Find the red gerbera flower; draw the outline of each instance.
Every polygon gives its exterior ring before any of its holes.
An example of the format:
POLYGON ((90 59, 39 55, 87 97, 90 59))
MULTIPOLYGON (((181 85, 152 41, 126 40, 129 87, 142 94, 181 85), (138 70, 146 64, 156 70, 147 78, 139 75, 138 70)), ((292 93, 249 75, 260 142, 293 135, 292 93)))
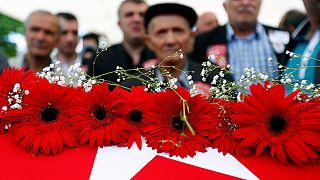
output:
POLYGON ((206 147, 210 146, 210 142, 208 139, 208 132, 214 125, 214 119, 212 107, 209 102, 199 95, 191 97, 188 91, 180 87, 175 90, 167 90, 164 92, 154 94, 148 98, 145 107, 144 118, 142 122, 142 129, 146 138, 148 146, 150 146, 160 152, 168 152, 170 156, 176 156, 185 157, 189 156, 193 157, 196 153, 196 151, 202 152, 206 152, 206 147))
MULTIPOLYGON (((4 114, 1 115, 2 109, 3 108, 7 109, 8 110, 12 108, 17 107, 17 106, 13 104, 16 104, 17 99, 13 98, 17 95, 22 98, 24 95, 24 90, 27 90, 35 79, 36 77, 30 72, 32 71, 25 71, 25 68, 21 69, 12 68, 11 70, 8 66, 8 68, 5 68, 0 76, 0 134, 3 133, 7 132, 8 126, 10 126, 10 123, 4 118, 4 114), (19 84, 20 88, 17 92, 13 92, 15 85, 15 84, 19 84)), ((22 102, 19 102, 19 107, 23 105, 22 102)))
POLYGON ((143 112, 144 112, 143 107, 144 102, 146 98, 147 93, 144 91, 145 87, 144 86, 138 87, 133 87, 131 88, 131 92, 127 96, 127 102, 129 103, 130 109, 130 110, 127 116, 127 120, 130 124, 132 128, 132 132, 130 134, 128 138, 128 148, 130 149, 134 141, 135 141, 139 149, 141 150, 142 146, 141 133, 142 133, 141 128, 141 123, 144 117, 143 112))
POLYGON ((235 138, 233 134, 237 127, 237 125, 233 123, 231 118, 233 102, 228 100, 220 99, 214 99, 212 103, 213 104, 213 108, 215 112, 215 119, 217 123, 217 126, 213 128, 210 134, 209 139, 213 141, 213 145, 212 143, 213 148, 218 148, 218 152, 223 152, 224 156, 226 153, 235 154, 239 156, 244 155, 248 155, 250 151, 246 148, 240 146, 240 140, 235 138))
POLYGON ((103 146, 118 145, 126 141, 131 128, 125 119, 128 112, 129 108, 126 101, 119 96, 117 92, 109 92, 107 83, 103 83, 100 85, 95 85, 90 92, 84 94, 78 106, 73 109, 73 115, 80 120, 76 125, 81 129, 79 135, 80 142, 81 144, 85 143, 89 141, 91 145, 95 144, 100 147, 103 146))
POLYGON ((298 103, 293 99, 298 93, 298 91, 292 93, 286 97, 284 85, 273 85, 271 88, 267 81, 263 87, 259 82, 259 84, 250 86, 251 95, 245 98, 244 102, 236 105, 235 110, 237 114, 232 114, 232 119, 238 126, 234 134, 237 138, 244 138, 241 144, 242 146, 255 149, 256 155, 260 155, 264 151, 271 149, 271 154, 273 158, 276 155, 281 162, 287 162, 288 158, 296 163, 301 164, 311 159, 315 159, 319 156, 316 151, 320 146, 320 120, 320 112, 314 103, 298 103))
POLYGON ((64 146, 74 147, 78 144, 75 138, 76 131, 72 125, 74 120, 69 116, 70 107, 76 104, 74 94, 70 93, 70 89, 59 86, 55 84, 49 84, 47 80, 39 79, 30 90, 30 94, 25 99, 27 108, 20 110, 15 110, 15 112, 19 114, 23 113, 25 117, 25 121, 20 122, 11 127, 12 138, 21 146, 29 152, 35 155, 40 151, 46 154, 55 154, 63 150, 64 146))

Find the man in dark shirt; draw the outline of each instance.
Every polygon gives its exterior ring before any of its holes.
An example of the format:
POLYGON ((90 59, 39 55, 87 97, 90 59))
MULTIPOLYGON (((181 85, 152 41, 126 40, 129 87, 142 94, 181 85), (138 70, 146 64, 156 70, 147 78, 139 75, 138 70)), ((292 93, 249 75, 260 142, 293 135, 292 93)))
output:
MULTIPOLYGON (((117 82, 118 76, 114 73, 118 65, 119 66, 125 69, 130 69, 138 67, 143 67, 143 63, 147 60, 152 59, 154 56, 152 52, 145 47, 144 42, 144 36, 145 32, 144 27, 144 20, 143 16, 148 6, 144 0, 124 0, 121 4, 118 10, 118 18, 119 16, 118 24, 120 28, 123 32, 123 43, 113 45, 99 55, 95 61, 95 64, 92 70, 93 76, 97 76, 107 81, 110 85, 119 83, 117 82)), ((112 89, 115 86, 108 86, 112 89)))

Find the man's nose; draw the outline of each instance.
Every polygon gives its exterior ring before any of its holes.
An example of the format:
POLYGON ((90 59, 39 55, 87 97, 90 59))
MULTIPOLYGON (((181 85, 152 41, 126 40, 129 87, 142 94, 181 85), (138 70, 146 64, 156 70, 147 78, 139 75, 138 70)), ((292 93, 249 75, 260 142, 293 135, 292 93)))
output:
POLYGON ((45 32, 43 31, 38 31, 36 35, 37 39, 39 40, 43 40, 45 37, 45 32))
POLYGON ((67 33, 67 38, 66 36, 67 40, 71 41, 69 40, 74 40, 76 37, 76 35, 70 32, 71 33, 67 33))
POLYGON ((143 21, 143 17, 138 13, 135 13, 133 16, 133 20, 135 21, 142 22, 143 21))
POLYGON ((172 31, 169 31, 166 37, 166 43, 169 44, 175 44, 177 40, 176 37, 172 31))
POLYGON ((240 1, 242 5, 248 5, 250 3, 252 3, 250 2, 255 0, 242 0, 240 1))

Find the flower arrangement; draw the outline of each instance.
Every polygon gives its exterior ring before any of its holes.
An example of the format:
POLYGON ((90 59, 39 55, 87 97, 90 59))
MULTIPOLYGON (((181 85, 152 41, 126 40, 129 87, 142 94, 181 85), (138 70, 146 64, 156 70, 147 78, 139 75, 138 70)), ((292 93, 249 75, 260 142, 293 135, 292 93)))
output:
MULTIPOLYGON (((130 149, 135 141, 140 150, 142 146, 142 136, 146 139, 148 146, 160 152, 167 152, 170 156, 193 157, 198 152, 206 152, 206 148, 216 148, 224 154, 228 153, 239 156, 262 155, 269 155, 283 163, 293 163, 301 165, 312 164, 319 162, 320 140, 320 110, 319 87, 315 85, 308 85, 304 82, 294 82, 289 73, 277 79, 270 79, 267 73, 256 72, 254 68, 246 69, 244 74, 239 81, 229 82, 223 79, 225 73, 233 73, 228 70, 229 66, 220 70, 218 75, 214 76, 209 91, 210 97, 200 95, 196 84, 189 91, 175 85, 176 79, 170 77, 166 72, 161 72, 170 79, 166 84, 151 78, 144 81, 144 86, 132 88, 130 92, 119 86, 112 91, 108 90, 108 84, 95 77, 87 77, 77 65, 71 67, 69 76, 63 76, 59 68, 59 61, 52 64, 36 75, 24 69, 6 68, 0 76, 0 133, 8 133, 16 143, 34 156, 39 153, 48 154, 54 154, 61 153, 64 148, 73 148, 86 143, 97 147, 110 146, 126 146, 130 149), (286 95, 286 86, 290 86, 293 82, 293 90, 286 95)), ((202 77, 205 78, 218 67, 206 61, 203 65, 202 77)), ((126 73, 128 71, 119 67, 115 72, 123 79, 133 76, 126 73)), ((153 66, 147 71, 135 70, 147 77, 158 66, 153 66)), ((189 84, 194 84, 192 77, 188 76, 189 84)), ((177 57, 183 58, 178 52, 177 57)))

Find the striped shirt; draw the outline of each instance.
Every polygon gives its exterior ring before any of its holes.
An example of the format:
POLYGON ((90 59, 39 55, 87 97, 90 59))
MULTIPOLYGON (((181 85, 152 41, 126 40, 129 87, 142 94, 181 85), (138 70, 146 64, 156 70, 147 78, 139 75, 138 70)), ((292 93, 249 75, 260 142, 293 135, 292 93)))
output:
POLYGON ((228 61, 231 67, 231 71, 234 73, 233 77, 236 81, 240 79, 241 75, 244 74, 244 69, 253 67, 259 72, 263 72, 268 73, 269 77, 276 78, 278 74, 278 66, 276 57, 268 38, 267 34, 265 30, 262 25, 258 23, 256 27, 256 32, 252 33, 245 38, 240 37, 236 36, 230 24, 226 25, 227 30, 228 52, 228 61), (268 63, 268 58, 272 57, 271 64, 268 63))

